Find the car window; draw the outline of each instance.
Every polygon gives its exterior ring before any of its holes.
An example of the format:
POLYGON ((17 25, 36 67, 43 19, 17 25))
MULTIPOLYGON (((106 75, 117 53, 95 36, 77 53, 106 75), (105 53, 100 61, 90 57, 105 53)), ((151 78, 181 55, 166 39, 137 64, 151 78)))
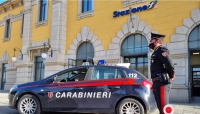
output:
POLYGON ((94 69, 92 75, 92 80, 97 80, 106 79, 110 79, 115 78, 115 75, 116 69, 112 68, 104 67, 94 67, 94 69))
POLYGON ((126 76, 123 70, 117 70, 117 73, 116 78, 125 78, 126 76))
POLYGON ((87 68, 82 68, 84 69, 77 69, 68 71, 58 75, 55 77, 54 82, 62 82, 77 81, 83 81, 85 78, 87 72, 87 68))

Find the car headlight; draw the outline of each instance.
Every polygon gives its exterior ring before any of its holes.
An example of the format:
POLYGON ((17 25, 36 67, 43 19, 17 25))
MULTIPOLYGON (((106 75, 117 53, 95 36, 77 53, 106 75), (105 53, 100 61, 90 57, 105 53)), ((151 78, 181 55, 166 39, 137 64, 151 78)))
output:
POLYGON ((10 87, 10 92, 13 90, 18 88, 18 86, 16 85, 14 86, 11 88, 10 87))

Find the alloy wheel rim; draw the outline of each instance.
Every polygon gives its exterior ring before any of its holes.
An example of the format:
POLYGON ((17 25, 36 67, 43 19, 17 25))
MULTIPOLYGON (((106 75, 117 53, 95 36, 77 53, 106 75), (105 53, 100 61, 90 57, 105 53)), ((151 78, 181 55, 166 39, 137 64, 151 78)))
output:
POLYGON ((140 109, 139 105, 133 102, 127 102, 123 104, 121 110, 121 114, 140 114, 140 109))
POLYGON ((24 114, 34 114, 37 108, 37 104, 35 100, 31 98, 26 98, 22 100, 20 104, 20 111, 24 114))

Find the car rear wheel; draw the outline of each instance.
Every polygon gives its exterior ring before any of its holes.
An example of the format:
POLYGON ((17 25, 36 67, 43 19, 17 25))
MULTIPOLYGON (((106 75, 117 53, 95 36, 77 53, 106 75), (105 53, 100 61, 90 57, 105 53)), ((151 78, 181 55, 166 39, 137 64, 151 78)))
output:
POLYGON ((127 99, 123 99, 118 105, 116 110, 117 112, 117 114, 144 114, 144 108, 140 102, 134 99, 130 98, 125 98, 127 99))
POLYGON ((20 114, 39 114, 41 113, 40 104, 39 100, 33 95, 29 94, 22 96, 19 101, 17 105, 17 108, 20 114))

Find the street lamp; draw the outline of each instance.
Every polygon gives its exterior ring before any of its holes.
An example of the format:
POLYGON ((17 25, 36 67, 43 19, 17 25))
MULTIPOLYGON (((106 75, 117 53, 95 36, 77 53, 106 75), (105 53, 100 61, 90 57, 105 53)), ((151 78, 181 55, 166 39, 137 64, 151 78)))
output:
POLYGON ((23 56, 22 52, 19 48, 15 48, 13 49, 14 51, 14 56, 12 57, 12 61, 17 61, 17 58, 15 56, 15 51, 20 51, 21 56, 20 60, 23 60, 23 56))
POLYGON ((48 56, 52 57, 53 53, 53 51, 50 44, 44 42, 43 44, 44 46, 44 52, 41 54, 42 58, 46 58, 47 56, 47 54, 45 52, 45 47, 48 46, 51 50, 51 54, 48 56))
POLYGON ((46 58, 47 56, 47 54, 45 53, 43 53, 41 54, 42 58, 46 58))

